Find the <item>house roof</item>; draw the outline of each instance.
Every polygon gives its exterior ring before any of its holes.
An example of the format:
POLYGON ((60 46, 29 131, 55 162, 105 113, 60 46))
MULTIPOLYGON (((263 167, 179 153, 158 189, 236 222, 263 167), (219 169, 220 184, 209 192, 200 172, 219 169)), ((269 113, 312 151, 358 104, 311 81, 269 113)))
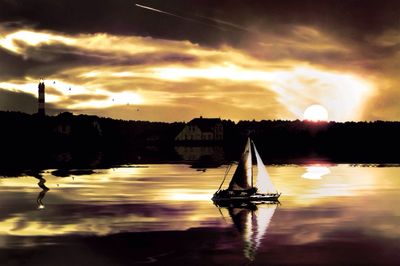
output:
POLYGON ((193 126, 197 126, 200 130, 204 132, 208 131, 212 131, 212 128, 215 127, 216 124, 218 124, 222 123, 221 119, 217 118, 205 118, 199 117, 201 118, 196 118, 191 120, 188 124, 188 125, 193 126))

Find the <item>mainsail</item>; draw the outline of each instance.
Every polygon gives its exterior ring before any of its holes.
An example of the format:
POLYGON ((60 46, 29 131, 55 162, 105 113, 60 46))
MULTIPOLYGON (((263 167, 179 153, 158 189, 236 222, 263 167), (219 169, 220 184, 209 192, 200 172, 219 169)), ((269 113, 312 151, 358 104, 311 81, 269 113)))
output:
POLYGON ((228 191, 229 190, 246 190, 251 188, 252 186, 252 165, 251 146, 250 139, 248 139, 245 149, 242 155, 241 159, 235 172, 229 185, 228 191))
POLYGON ((270 178, 268 173, 267 172, 264 164, 253 142, 254 151, 256 156, 257 166, 257 172, 256 187, 258 188, 258 192, 263 193, 277 193, 277 191, 270 178))

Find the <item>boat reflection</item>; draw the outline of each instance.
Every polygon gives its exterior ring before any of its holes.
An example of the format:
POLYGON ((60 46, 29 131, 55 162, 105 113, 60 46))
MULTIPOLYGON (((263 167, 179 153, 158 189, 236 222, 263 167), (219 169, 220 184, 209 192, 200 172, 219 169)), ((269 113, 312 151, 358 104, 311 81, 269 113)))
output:
POLYGON ((40 173, 38 173, 33 175, 35 178, 39 180, 38 185, 42 190, 38 195, 37 198, 37 208, 40 209, 44 209, 45 207, 44 203, 42 201, 46 194, 50 189, 45 185, 46 181, 40 173))
MULTIPOLYGON (((257 251, 261 246, 262 241, 265 237, 268 228, 279 202, 244 202, 226 205, 217 205, 218 208, 224 208, 227 209, 234 225, 242 237, 243 243, 243 249, 244 255, 248 260, 253 261, 255 258, 257 251)), ((222 215, 221 209, 220 210, 222 215)))

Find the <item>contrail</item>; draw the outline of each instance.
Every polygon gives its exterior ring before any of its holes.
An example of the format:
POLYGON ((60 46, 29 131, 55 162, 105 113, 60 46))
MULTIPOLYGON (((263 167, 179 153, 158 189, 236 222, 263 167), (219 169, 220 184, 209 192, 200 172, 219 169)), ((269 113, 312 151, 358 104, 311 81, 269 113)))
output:
MULTIPOLYGON (((138 4, 135 4, 135 6, 152 11, 175 17, 178 18, 188 21, 202 24, 206 26, 213 27, 221 30, 226 31, 226 29, 212 24, 206 23, 202 21, 186 17, 178 15, 168 12, 157 9, 151 7, 138 4)), ((203 17, 202 18, 215 22, 219 24, 223 24, 228 25, 235 27, 235 28, 239 28, 239 26, 232 26, 235 24, 228 23, 230 22, 219 21, 214 19, 203 17)))
POLYGON ((252 32, 252 31, 248 29, 234 23, 227 21, 213 18, 197 15, 196 16, 207 20, 212 21, 216 23, 221 24, 244 31, 252 32))
POLYGON ((167 12, 161 10, 146 6, 138 4, 135 4, 136 6, 146 9, 157 12, 169 15, 180 18, 184 19, 188 19, 184 17, 183 17, 167 12))

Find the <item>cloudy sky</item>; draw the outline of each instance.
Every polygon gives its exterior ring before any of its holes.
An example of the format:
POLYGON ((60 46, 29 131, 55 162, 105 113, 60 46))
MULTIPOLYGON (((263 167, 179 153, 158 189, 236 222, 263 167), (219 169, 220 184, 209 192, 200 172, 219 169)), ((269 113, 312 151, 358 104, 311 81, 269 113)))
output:
POLYGON ((163 1, 159 0, 35 0, 0 0, 0 110, 17 110, 30 113, 36 112, 37 83, 42 76, 45 80, 47 109, 51 115, 66 111, 125 119, 161 121, 187 121, 194 117, 218 117, 235 120, 254 119, 302 119, 304 109, 313 104, 320 104, 327 109, 331 120, 341 121, 354 120, 400 120, 400 1, 392 0, 319 0, 260 0, 256 1, 220 0, 163 1))

